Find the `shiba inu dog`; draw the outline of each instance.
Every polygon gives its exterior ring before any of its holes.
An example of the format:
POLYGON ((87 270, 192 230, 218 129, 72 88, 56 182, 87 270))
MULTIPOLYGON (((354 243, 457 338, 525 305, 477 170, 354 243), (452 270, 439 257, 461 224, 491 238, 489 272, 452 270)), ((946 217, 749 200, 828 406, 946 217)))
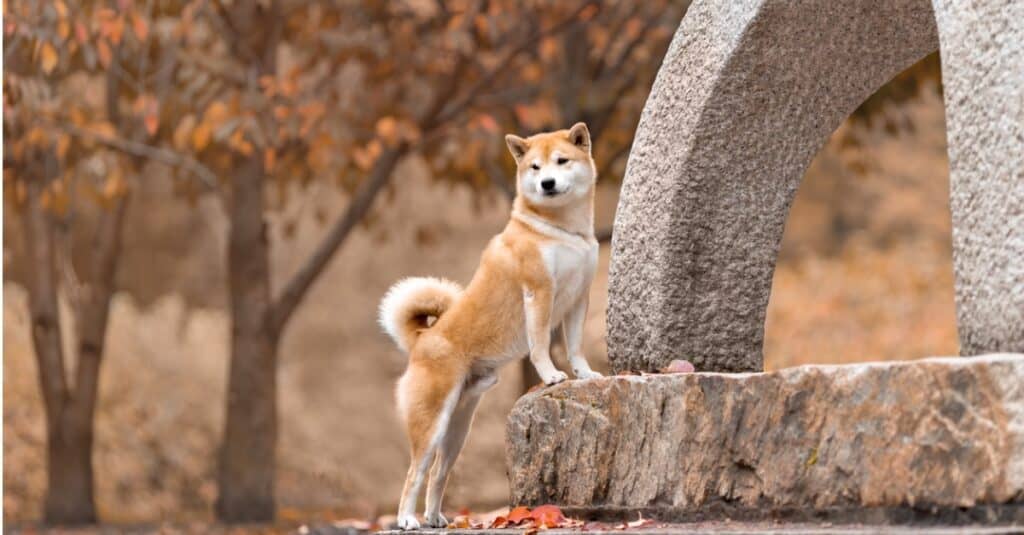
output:
POLYGON ((426 496, 426 525, 443 528, 448 523, 441 513, 441 503, 449 472, 460 451, 482 394, 497 383, 497 368, 527 354, 545 384, 556 384, 569 378, 552 364, 549 352, 552 330, 561 324, 571 367, 577 379, 600 377, 590 367, 581 350, 589 290, 596 268, 599 248, 593 232, 593 209, 596 172, 587 125, 578 122, 572 128, 523 138, 509 134, 505 139, 517 165, 517 192, 510 219, 503 232, 492 239, 482 255, 480 266, 466 289, 450 281, 433 278, 407 278, 394 285, 381 302, 379 322, 402 350, 408 352, 408 366, 397 385, 397 404, 411 444, 411 461, 399 505, 398 524, 403 530, 420 527, 414 511, 428 469, 433 464, 426 496))

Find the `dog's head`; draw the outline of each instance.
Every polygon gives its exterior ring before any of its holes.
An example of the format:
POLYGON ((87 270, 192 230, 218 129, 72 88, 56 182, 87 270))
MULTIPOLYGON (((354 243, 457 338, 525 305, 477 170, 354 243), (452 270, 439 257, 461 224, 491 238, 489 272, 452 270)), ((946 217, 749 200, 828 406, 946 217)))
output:
POLYGON ((580 121, 567 130, 537 134, 525 139, 511 134, 506 136, 506 142, 517 164, 517 193, 530 204, 547 207, 562 207, 590 197, 596 180, 596 168, 591 153, 591 140, 588 127, 580 121))

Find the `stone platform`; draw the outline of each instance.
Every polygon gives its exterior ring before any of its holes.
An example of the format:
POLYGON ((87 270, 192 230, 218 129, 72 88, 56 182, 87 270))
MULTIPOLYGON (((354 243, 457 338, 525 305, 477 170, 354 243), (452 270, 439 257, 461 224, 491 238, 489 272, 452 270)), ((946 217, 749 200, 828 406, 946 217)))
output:
MULTIPOLYGON (((705 523, 666 524, 644 529, 623 531, 575 529, 552 529, 542 531, 546 535, 575 535, 621 533, 633 533, 645 535, 746 534, 810 535, 827 533, 834 535, 863 535, 884 533, 888 535, 999 535, 1024 532, 1024 527, 1007 524, 985 526, 981 525, 957 526, 907 526, 839 525, 827 523, 800 523, 794 524, 759 522, 709 522, 705 523)), ((527 530, 513 529, 452 530, 436 529, 422 529, 410 531, 381 531, 380 535, 448 535, 454 533, 461 535, 525 535, 527 530)), ((332 530, 329 526, 309 530, 308 535, 362 535, 339 530, 332 530)))
POLYGON ((512 505, 558 504, 569 513, 586 516, 625 515, 638 510, 665 521, 777 518, 800 520, 881 523, 950 522, 954 524, 1024 523, 1024 354, 1003 354, 966 358, 936 358, 907 362, 870 363, 840 366, 807 366, 768 373, 620 376, 584 381, 573 381, 528 394, 518 401, 509 417, 507 455, 512 505))

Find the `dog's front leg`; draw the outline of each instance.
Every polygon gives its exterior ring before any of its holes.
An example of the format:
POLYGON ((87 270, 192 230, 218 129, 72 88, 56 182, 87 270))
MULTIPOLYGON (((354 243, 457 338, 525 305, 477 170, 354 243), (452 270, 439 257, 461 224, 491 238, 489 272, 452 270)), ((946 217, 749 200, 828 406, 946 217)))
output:
POLYGON ((575 376, 580 379, 586 379, 602 377, 601 374, 592 370, 582 351, 583 333, 589 298, 585 293, 574 306, 569 310, 563 323, 564 340, 569 360, 575 376))
POLYGON ((566 380, 568 376, 556 368, 552 362, 550 356, 551 329, 550 320, 553 296, 550 287, 525 287, 524 292, 524 301, 527 338, 530 350, 530 359, 538 374, 545 384, 552 385, 566 380))

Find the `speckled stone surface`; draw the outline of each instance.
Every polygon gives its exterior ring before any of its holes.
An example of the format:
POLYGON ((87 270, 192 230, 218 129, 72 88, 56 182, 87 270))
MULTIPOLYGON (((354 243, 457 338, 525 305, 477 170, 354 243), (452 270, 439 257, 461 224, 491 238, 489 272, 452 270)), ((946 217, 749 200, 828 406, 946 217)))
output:
MULTIPOLYGON (((688 358, 702 371, 761 371, 763 326, 775 262, 788 210, 805 169, 831 132, 869 95, 896 74, 938 47, 939 41, 932 4, 926 0, 827 2, 803 0, 742 0, 731 2, 694 2, 677 31, 645 107, 629 159, 615 224, 609 286, 608 349, 614 370, 655 370, 674 358, 688 358)), ((959 317, 965 355, 990 350, 1024 350, 1024 246, 1021 114, 1021 46, 1021 2, 993 2, 977 8, 940 0, 946 82, 953 172, 953 198, 959 317)))
POLYGON ((935 6, 941 44, 949 149, 957 314, 962 354, 971 355, 996 351, 1024 351, 1024 2, 1013 0, 966 2, 958 0, 936 0, 935 6))
POLYGON ((926 516, 981 506, 1009 507, 1010 520, 1024 521, 1024 454, 1024 353, 833 366, 806 366, 767 373, 745 374, 702 373, 671 375, 623 376, 569 382, 528 394, 514 405, 507 427, 507 451, 512 505, 554 503, 566 508, 579 507, 598 512, 619 509, 649 511, 661 518, 683 518, 702 511, 708 518, 741 518, 748 513, 798 512, 812 519, 819 511, 861 520, 875 511, 886 511, 881 520, 899 518, 899 511, 924 511, 926 516))

